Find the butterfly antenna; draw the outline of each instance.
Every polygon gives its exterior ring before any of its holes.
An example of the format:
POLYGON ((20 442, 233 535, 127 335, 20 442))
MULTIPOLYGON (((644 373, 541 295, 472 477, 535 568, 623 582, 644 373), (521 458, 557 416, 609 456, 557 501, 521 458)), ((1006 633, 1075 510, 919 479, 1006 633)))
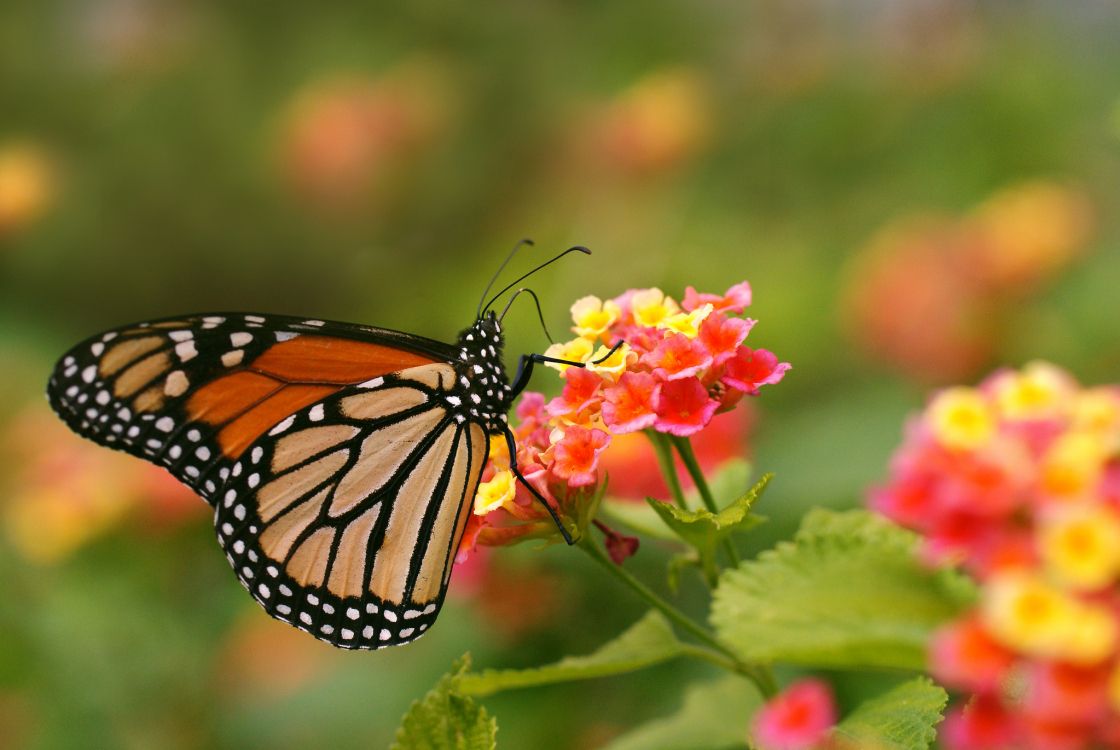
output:
POLYGON ((516 299, 523 293, 527 293, 533 298, 540 323, 545 334, 550 343, 554 344, 555 342, 549 331, 545 322, 539 298, 533 290, 524 287, 519 289, 514 293, 502 312, 498 317, 499 322, 503 321, 506 315, 516 299))
POLYGON ((479 317, 493 305, 495 301, 508 291, 530 276, 573 252, 579 252, 588 255, 592 254, 588 248, 581 246, 573 246, 534 268, 507 285, 502 290, 495 294, 485 306, 479 310, 479 317))
POLYGON ((528 238, 523 238, 515 244, 504 260, 493 275, 481 296, 478 305, 478 309, 476 313, 476 317, 481 317, 483 309, 483 303, 494 284, 504 269, 513 258, 520 248, 526 245, 530 246, 534 246, 534 242, 528 238))

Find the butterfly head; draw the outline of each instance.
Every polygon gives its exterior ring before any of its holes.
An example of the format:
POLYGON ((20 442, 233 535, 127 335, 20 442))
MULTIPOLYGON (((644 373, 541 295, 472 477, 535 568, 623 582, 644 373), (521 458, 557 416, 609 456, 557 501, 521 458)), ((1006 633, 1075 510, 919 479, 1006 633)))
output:
POLYGON ((458 358, 455 364, 458 380, 458 390, 462 392, 462 407, 471 417, 485 421, 494 431, 500 431, 504 425, 512 394, 502 359, 504 340, 499 319, 492 310, 478 318, 474 324, 460 333, 458 341, 458 358))

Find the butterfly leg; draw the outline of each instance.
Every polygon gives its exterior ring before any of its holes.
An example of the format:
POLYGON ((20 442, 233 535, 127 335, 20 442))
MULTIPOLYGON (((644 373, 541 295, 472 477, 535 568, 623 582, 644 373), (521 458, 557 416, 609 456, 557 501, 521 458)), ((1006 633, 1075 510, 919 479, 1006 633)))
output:
POLYGON ((504 433, 508 448, 509 454, 510 470, 514 475, 546 509, 560 532, 565 541, 569 545, 573 545, 575 540, 565 527, 555 510, 543 496, 523 475, 518 468, 516 460, 516 442, 512 433, 507 428, 504 433))
MULTIPOLYGON (((528 384, 532 374, 533 368, 536 363, 550 363, 585 368, 587 363, 574 361, 551 357, 535 353, 522 355, 519 361, 518 368, 511 387, 512 397, 516 397, 528 384)), ((599 364, 607 360, 624 345, 624 341, 620 339, 604 356, 592 361, 591 364, 599 364)))

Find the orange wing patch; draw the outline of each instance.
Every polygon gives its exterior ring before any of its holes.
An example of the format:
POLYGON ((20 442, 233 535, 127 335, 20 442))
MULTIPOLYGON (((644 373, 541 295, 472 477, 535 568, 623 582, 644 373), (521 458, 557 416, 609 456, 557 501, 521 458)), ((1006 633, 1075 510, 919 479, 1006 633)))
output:
POLYGON ((222 425, 216 439, 224 454, 235 460, 264 432, 287 416, 336 392, 342 387, 409 368, 442 363, 438 360, 390 347, 325 336, 302 335, 272 346, 243 369, 212 381, 190 396, 186 406, 189 419, 213 425, 222 425))
POLYGON ((434 363, 440 360, 389 347, 339 338, 303 335, 271 347, 251 364, 253 369, 289 382, 298 381, 319 383, 352 384, 404 369, 434 363))

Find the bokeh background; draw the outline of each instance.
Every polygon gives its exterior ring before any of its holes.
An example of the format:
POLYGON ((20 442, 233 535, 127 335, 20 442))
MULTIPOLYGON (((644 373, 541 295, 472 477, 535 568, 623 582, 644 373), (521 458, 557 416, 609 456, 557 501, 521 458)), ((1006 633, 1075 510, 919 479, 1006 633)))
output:
MULTIPOLYGON (((773 349, 795 369, 724 431, 711 456, 744 455, 777 477, 759 510, 771 518, 752 542, 759 548, 790 534, 808 506, 854 507, 883 472, 906 418, 938 384, 974 381, 993 367, 1046 357, 1090 383, 1116 382, 1120 373, 1120 8, 1106 0, 973 3, 949 0, 598 3, 501 0, 481 6, 422 0, 402 8, 326 4, 117 0, 6 0, 0 7, 0 747, 373 748, 386 746, 402 712, 465 650, 478 666, 527 666, 590 650, 637 618, 642 608, 575 553, 561 548, 497 550, 457 572, 450 603, 432 633, 412 646, 374 654, 337 652, 264 616, 237 585, 215 546, 206 507, 157 470, 78 441, 51 416, 41 393, 54 358, 78 338, 112 325, 188 311, 251 310, 360 321, 448 339, 468 322, 485 282, 517 238, 534 237, 536 258, 578 242, 596 254, 563 262, 533 280, 549 324, 561 331, 574 298, 655 284, 678 296, 687 284, 717 292, 746 277, 755 288, 753 345, 773 349)), ((680 685, 706 670, 683 662, 634 676, 495 696, 484 703, 499 718, 502 747, 592 748, 678 706, 680 685)), ((510 351, 541 351, 547 344, 529 304, 508 317, 510 351)), ((628 565, 649 580, 662 580, 669 551, 648 543, 628 565)), ((683 594, 682 606, 700 612, 704 597, 683 594)), ((554 391, 558 380, 544 373, 534 385, 554 391)))

